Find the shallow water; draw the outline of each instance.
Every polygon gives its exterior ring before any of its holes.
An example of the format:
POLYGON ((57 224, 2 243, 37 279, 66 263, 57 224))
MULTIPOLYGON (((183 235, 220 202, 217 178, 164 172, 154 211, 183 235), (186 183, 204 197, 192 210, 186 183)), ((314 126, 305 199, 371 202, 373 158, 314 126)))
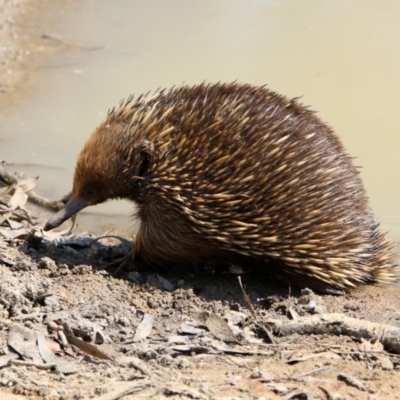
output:
MULTIPOLYGON (((400 90, 400 2, 317 0, 290 1, 256 0, 204 1, 186 0, 109 1, 69 0, 56 8, 51 0, 42 0, 39 20, 31 20, 29 28, 34 36, 46 35, 33 51, 32 71, 28 82, 9 107, 0 111, 1 158, 11 162, 43 165, 37 166, 22 165, 19 169, 41 176, 37 191, 51 198, 58 198, 70 190, 76 156, 89 134, 104 118, 108 109, 129 95, 185 82, 190 84, 204 81, 239 81, 267 85, 272 89, 292 97, 303 96, 302 102, 319 111, 320 116, 334 128, 351 154, 357 157, 356 164, 363 166, 361 173, 371 199, 371 204, 383 226, 396 241, 400 241, 400 192, 399 177, 400 120, 398 116, 398 94, 400 90)), ((127 228, 131 223, 125 216, 131 214, 131 206, 113 202, 107 205, 90 209, 91 213, 106 213, 109 217, 91 218, 98 224, 111 222, 127 228)))

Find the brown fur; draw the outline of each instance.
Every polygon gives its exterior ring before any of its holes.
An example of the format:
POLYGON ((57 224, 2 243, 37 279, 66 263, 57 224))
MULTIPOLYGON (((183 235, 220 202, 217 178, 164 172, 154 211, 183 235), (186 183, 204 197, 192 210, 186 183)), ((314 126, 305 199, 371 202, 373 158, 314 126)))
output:
POLYGON ((313 287, 329 290, 345 290, 370 282, 388 282, 395 279, 393 257, 390 251, 391 246, 381 231, 368 205, 368 199, 357 171, 336 135, 316 115, 294 100, 289 100, 265 88, 233 83, 183 87, 127 100, 110 112, 106 120, 92 135, 82 150, 77 163, 73 188, 74 197, 95 205, 109 198, 127 198, 137 203, 141 224, 134 248, 149 262, 163 263, 169 261, 193 262, 215 257, 240 255, 262 267, 275 260, 279 261, 281 275, 294 282, 302 281, 313 287))

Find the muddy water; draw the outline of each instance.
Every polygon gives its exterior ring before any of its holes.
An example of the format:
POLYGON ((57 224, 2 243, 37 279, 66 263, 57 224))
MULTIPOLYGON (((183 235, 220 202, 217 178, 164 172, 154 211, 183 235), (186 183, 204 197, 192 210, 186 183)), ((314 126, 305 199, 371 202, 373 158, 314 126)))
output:
MULTIPOLYGON (((0 111, 1 158, 17 163, 38 164, 42 166, 20 166, 22 170, 41 176, 37 191, 52 198, 58 198, 70 189, 76 155, 90 133, 104 118, 107 110, 127 95, 186 82, 191 84, 203 81, 239 81, 257 84, 268 84, 270 88, 292 97, 303 96, 303 102, 312 106, 337 132, 352 155, 357 157, 356 164, 363 166, 362 176, 370 196, 372 205, 382 224, 396 240, 400 241, 400 196, 399 173, 400 126, 398 94, 400 90, 400 1, 355 1, 311 0, 298 1, 270 0, 245 1, 185 0, 110 1, 69 0, 56 7, 54 1, 42 0, 39 20, 32 20, 29 27, 37 39, 44 35, 32 52, 34 60, 29 82, 10 107, 0 111)), ((101 216, 90 219, 103 224, 116 223, 128 228, 131 207, 119 202, 89 210, 101 216)))

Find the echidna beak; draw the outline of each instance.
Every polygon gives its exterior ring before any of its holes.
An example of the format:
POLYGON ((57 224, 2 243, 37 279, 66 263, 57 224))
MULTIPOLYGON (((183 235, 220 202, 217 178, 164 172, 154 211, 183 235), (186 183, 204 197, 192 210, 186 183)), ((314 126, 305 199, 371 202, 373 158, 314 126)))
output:
POLYGON ((74 215, 84 208, 90 205, 89 203, 83 200, 77 199, 75 197, 71 196, 66 204, 63 209, 61 209, 52 219, 48 220, 44 227, 44 231, 48 231, 57 227, 60 225, 66 220, 74 215))

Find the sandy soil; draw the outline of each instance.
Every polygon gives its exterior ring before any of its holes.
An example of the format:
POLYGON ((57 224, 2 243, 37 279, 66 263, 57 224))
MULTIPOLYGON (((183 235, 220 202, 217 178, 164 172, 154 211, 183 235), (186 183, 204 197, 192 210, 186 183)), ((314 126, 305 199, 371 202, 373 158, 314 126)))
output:
MULTIPOLYGON (((65 237, 55 234, 44 236, 40 229, 44 218, 30 221, 23 209, 23 202, 13 205, 8 194, 0 193, 0 398, 5 399, 27 398, 32 399, 115 399, 120 398, 151 399, 400 399, 400 351, 394 346, 400 339, 400 289, 369 287, 342 297, 321 296, 294 288, 290 290, 264 273, 245 273, 241 277, 250 300, 245 300, 236 275, 212 266, 191 270, 181 265, 169 270, 125 270, 117 276, 110 263, 125 255, 130 249, 130 241, 109 238, 96 240, 89 236, 65 237), (287 329, 293 321, 301 323, 311 316, 329 318, 334 312, 351 318, 350 323, 361 321, 361 328, 347 329, 338 321, 329 324, 321 320, 311 327, 300 327, 293 333, 287 329), (368 320, 379 324, 369 329, 368 320), (387 340, 392 334, 393 342, 387 340)), ((7 96, 19 88, 27 69, 23 41, 18 41, 19 17, 26 15, 27 1, 0 0, 0 41, 3 47, 0 68, 0 101, 7 101, 7 96)), ((37 210, 28 206, 32 215, 37 215, 37 210)))

